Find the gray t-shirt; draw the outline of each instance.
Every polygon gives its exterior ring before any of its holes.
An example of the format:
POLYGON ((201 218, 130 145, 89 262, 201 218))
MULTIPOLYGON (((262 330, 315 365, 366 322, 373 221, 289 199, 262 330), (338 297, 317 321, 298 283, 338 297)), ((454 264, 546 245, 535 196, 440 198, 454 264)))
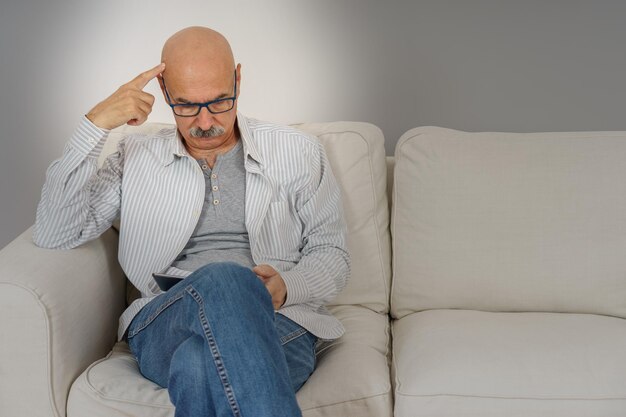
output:
POLYGON ((245 180, 244 157, 242 142, 240 139, 234 147, 224 154, 218 155, 212 171, 204 160, 197 160, 204 174, 206 187, 205 198, 201 214, 193 234, 182 251, 172 264, 176 268, 191 272, 209 263, 231 261, 250 268, 254 267, 247 230, 245 224, 245 180))

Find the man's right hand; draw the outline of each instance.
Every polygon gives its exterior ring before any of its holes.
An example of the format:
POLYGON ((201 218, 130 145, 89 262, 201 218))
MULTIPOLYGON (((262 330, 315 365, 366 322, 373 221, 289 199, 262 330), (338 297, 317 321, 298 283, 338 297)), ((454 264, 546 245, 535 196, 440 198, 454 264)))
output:
POLYGON ((164 71, 166 65, 162 63, 157 66, 149 70, 142 73, 129 82, 123 85, 109 97, 95 106, 86 116, 93 124, 102 129, 113 129, 126 123, 135 126, 140 125, 146 121, 148 116, 152 109, 155 99, 153 95, 142 91, 148 82, 164 71))

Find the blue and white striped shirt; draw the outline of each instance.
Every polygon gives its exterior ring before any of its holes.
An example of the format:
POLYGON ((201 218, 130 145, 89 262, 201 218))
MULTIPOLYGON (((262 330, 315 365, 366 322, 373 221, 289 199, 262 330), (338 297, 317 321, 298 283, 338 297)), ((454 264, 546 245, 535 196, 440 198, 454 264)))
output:
MULTIPOLYGON (((59 158, 48 169, 37 213, 33 240, 40 247, 64 249, 74 248, 101 235, 119 216, 120 224, 119 261, 128 278, 141 293, 141 297, 133 302, 120 317, 118 340, 122 338, 133 317, 151 300, 162 292, 152 277, 152 272, 174 272, 170 266, 190 238, 199 218, 205 195, 205 181, 199 165, 188 153, 175 126, 152 135, 130 135, 121 140, 115 153, 109 156, 101 168, 97 168, 97 160, 108 134, 84 117, 59 158)), ((254 262, 273 266, 281 275, 287 287, 287 299, 280 312, 322 339, 333 339, 343 335, 343 325, 323 307, 345 286, 350 270, 350 259, 346 244, 346 229, 339 190, 322 145, 315 137, 293 129, 247 118, 238 113, 237 121, 244 149, 244 164, 246 172, 245 220, 254 262)))

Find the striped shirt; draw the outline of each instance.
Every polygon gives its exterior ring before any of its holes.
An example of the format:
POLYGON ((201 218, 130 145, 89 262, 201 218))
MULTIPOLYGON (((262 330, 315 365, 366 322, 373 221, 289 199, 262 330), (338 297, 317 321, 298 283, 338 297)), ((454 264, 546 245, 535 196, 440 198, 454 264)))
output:
MULTIPOLYGON (((96 238, 109 228, 116 218, 120 217, 119 262, 128 278, 142 295, 121 314, 117 340, 122 338, 133 317, 150 301, 162 292, 152 277, 153 272, 186 274, 170 266, 191 237, 200 216, 205 196, 205 180, 200 167, 185 149, 182 138, 174 126, 151 135, 139 134, 129 135, 120 141, 116 152, 108 157, 101 168, 97 168, 97 160, 108 134, 84 117, 65 147, 63 155, 48 168, 37 213, 33 238, 38 247, 70 249, 96 238)), ((293 129, 247 118, 238 113, 237 121, 244 150, 244 166, 246 171, 245 224, 248 231, 253 260, 257 264, 269 264, 280 273, 287 287, 287 299, 280 312, 322 339, 335 339, 343 334, 343 325, 323 307, 345 286, 350 270, 350 259, 346 244, 346 226, 344 221, 339 188, 333 175, 323 147, 315 137, 293 129)))

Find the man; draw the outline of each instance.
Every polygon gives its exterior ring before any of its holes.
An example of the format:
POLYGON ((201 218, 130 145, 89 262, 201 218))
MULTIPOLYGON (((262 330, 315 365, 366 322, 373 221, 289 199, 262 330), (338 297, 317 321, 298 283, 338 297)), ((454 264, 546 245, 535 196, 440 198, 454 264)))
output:
POLYGON ((301 416, 294 394, 314 370, 316 340, 338 338, 344 328, 323 306, 344 287, 350 270, 339 190, 320 142, 296 130, 250 119, 237 112, 242 66, 236 65, 229 45, 223 36, 208 28, 191 27, 174 34, 163 46, 162 63, 133 79, 95 107, 83 118, 60 158, 48 170, 37 214, 34 241, 41 247, 70 249, 101 235, 117 217, 121 218, 119 260, 126 274, 142 295, 121 315, 118 339, 126 339, 143 375, 167 389, 178 416, 301 416), (138 125, 146 121, 155 99, 142 90, 152 78, 157 78, 165 99, 175 115, 176 128, 151 135, 129 135, 121 143, 99 171, 96 164, 109 130, 125 124, 138 125), (153 273, 186 277, 164 293, 153 278, 153 273))

